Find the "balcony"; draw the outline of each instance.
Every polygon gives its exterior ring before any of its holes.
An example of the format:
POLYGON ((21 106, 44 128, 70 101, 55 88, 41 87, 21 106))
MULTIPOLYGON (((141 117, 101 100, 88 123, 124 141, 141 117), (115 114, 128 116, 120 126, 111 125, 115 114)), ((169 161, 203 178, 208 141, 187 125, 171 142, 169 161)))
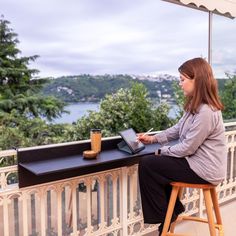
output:
MULTIPOLYGON (((120 236, 143 235, 152 236, 156 235, 157 225, 147 225, 143 223, 137 174, 137 165, 127 166, 61 180, 46 183, 23 188, 19 188, 18 184, 17 167, 16 162, 17 154, 15 150, 0 151, 0 163, 4 162, 6 166, 0 168, 0 236, 84 236, 120 236)), ((227 175, 225 179, 217 188, 220 205, 224 226, 225 236, 229 236, 234 235, 234 231, 233 222, 236 217, 236 169, 235 165, 236 157, 235 153, 236 143, 236 131, 234 128, 236 123, 232 123, 227 125, 226 137, 228 145, 228 164, 227 175)), ((183 196, 182 200, 186 208, 186 214, 204 216, 205 212, 202 193, 191 189, 187 189, 183 196)), ((176 232, 187 232, 191 235, 209 235, 208 229, 207 225, 189 222, 178 224, 176 232)))

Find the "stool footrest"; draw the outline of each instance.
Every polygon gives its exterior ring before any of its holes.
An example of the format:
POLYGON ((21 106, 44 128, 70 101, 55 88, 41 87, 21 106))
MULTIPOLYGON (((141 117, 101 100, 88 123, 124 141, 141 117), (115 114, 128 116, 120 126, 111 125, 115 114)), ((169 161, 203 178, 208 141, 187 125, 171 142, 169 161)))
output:
POLYGON ((169 232, 165 235, 168 236, 191 236, 191 234, 184 234, 178 233, 180 234, 176 233, 169 233, 169 232))
POLYGON ((178 221, 187 220, 200 222, 204 223, 208 223, 208 221, 209 220, 198 217, 190 216, 179 216, 177 220, 178 221))
MULTIPOLYGON (((208 225, 208 221, 209 220, 205 219, 199 217, 189 216, 182 215, 184 216, 179 216, 176 221, 176 223, 177 223, 183 220, 187 220, 199 222, 203 223, 207 223, 208 225)), ((222 230, 223 226, 222 228, 222 225, 216 223, 214 224, 215 228, 217 228, 218 230, 222 230)))

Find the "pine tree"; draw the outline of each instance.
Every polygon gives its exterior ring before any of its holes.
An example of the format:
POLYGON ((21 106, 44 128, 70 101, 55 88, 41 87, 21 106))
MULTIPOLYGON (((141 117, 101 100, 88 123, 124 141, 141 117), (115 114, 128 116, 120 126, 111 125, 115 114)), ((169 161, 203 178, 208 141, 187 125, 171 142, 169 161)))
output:
POLYGON ((59 116, 63 111, 64 103, 53 97, 40 95, 40 91, 47 80, 34 77, 39 71, 35 69, 31 69, 28 67, 29 63, 35 61, 38 57, 37 55, 26 57, 20 57, 21 51, 16 47, 19 42, 17 35, 9 26, 10 22, 4 19, 3 15, 0 18, 0 114, 11 113, 13 110, 18 112, 28 118, 40 117, 44 117, 50 120, 59 116))

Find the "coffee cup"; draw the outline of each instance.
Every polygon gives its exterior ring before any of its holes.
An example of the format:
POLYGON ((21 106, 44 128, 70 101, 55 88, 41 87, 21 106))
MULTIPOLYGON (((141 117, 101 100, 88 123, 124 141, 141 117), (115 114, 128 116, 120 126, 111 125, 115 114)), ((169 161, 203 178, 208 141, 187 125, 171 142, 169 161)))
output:
POLYGON ((91 146, 91 150, 92 150, 97 153, 99 153, 101 150, 101 130, 99 129, 91 129, 90 132, 91 146))

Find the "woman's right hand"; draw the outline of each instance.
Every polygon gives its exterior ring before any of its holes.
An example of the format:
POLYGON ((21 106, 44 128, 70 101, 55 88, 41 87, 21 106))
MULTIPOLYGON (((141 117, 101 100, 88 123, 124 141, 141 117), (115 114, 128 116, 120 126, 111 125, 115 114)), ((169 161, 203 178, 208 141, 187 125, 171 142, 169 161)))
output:
POLYGON ((137 140, 145 144, 149 144, 154 143, 154 136, 148 135, 144 135, 143 137, 143 133, 139 133, 141 134, 137 134, 137 140))

